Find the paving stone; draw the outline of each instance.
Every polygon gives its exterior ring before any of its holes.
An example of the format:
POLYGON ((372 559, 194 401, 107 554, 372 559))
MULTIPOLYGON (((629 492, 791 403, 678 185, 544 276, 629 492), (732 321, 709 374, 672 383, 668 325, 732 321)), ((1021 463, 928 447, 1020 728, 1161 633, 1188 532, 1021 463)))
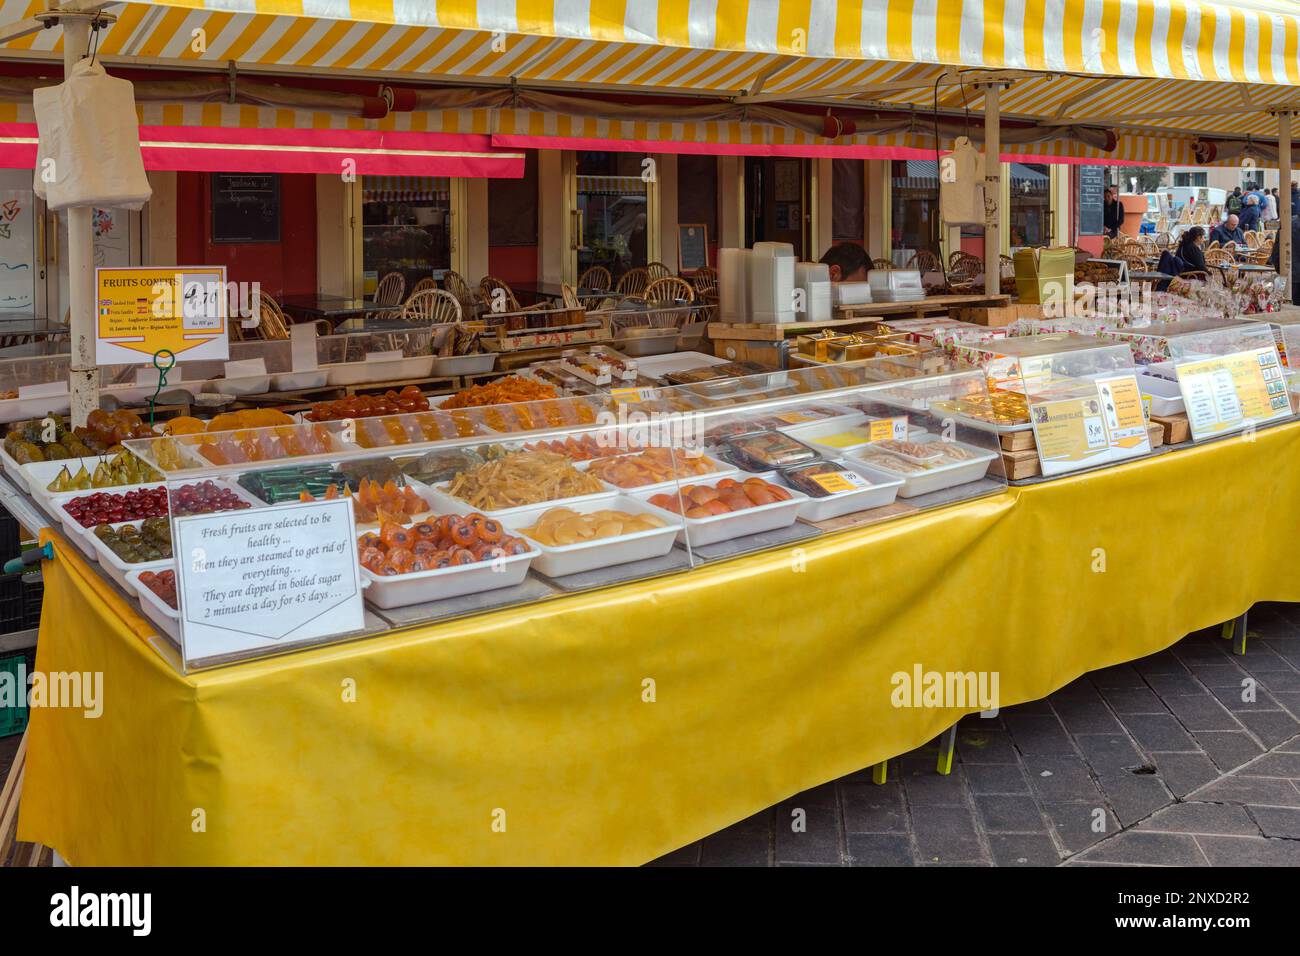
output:
POLYGON ((1204 753, 1156 753, 1151 756, 1158 773, 1168 789, 1176 796, 1181 798, 1221 775, 1220 771, 1204 753))
POLYGON ((1300 693, 1274 693, 1273 697, 1281 708, 1287 711, 1300 719, 1300 693))
POLYGON ((1263 752, 1258 743, 1243 731, 1200 731, 1194 734, 1195 739, 1210 758, 1223 772, 1234 770, 1263 752))
POLYGON ((1103 801, 1084 761, 1078 757, 1034 756, 1025 758, 1025 767, 1032 790, 1045 801, 1060 803, 1082 802, 1097 806, 1103 801))
POLYGON ((988 764, 963 764, 971 794, 1027 794, 1031 791, 1023 770, 1018 765, 988 764))
POLYGON ((849 833, 859 832, 882 833, 906 833, 906 817, 900 789, 869 785, 845 785, 840 788, 845 829, 849 833))
POLYGON ((987 832, 1010 833, 1041 833, 1046 831, 1047 825, 1043 820, 1037 804, 1032 797, 1000 794, 975 796, 974 800, 978 814, 987 832))
POLYGON ((1139 688, 1102 689, 1103 695, 1114 711, 1121 716, 1135 714, 1168 714, 1168 709, 1151 689, 1145 685, 1139 688))
POLYGON ((658 866, 698 866, 701 857, 702 841, 698 841, 666 854, 647 865, 658 866))
POLYGON ((1200 834, 1259 835, 1260 829, 1243 808, 1235 805, 1198 802, 1176 804, 1158 811, 1149 819, 1139 824, 1138 830, 1200 834))
POLYGON ((1241 722, 1267 747, 1273 747, 1297 735, 1300 731, 1300 721, 1285 711, 1259 711, 1255 712, 1243 712, 1238 715, 1241 722))
POLYGON ((1101 700, 1100 694, 1095 684, 1086 675, 1075 680, 1054 692, 1047 698, 1055 705, 1058 701, 1073 700, 1101 700))
POLYGON ((1173 674, 1186 676, 1188 672, 1182 661, 1170 649, 1135 661, 1133 665, 1136 670, 1145 677, 1155 674, 1173 674))
POLYGON ((1273 778, 1256 778, 1229 776, 1213 782, 1193 793, 1193 798, 1198 801, 1233 803, 1240 804, 1300 808, 1300 791, 1289 780, 1273 778))
POLYGON ((1098 782, 1111 807, 1123 826, 1128 827, 1172 802, 1173 798, 1157 775, 1140 775, 1120 771, 1100 774, 1098 782))
POLYGON ((1081 855, 1084 860, 1095 862, 1122 863, 1137 863, 1147 865, 1180 866, 1207 866, 1206 858, 1198 845, 1197 838, 1183 834, 1134 831, 1127 831, 1116 835, 1091 848, 1081 855))
POLYGON ((1271 691, 1282 693, 1300 693, 1300 671, 1285 671, 1271 672, 1259 678, 1260 683, 1271 691))
POLYGON ((1192 695, 1165 697, 1165 701, 1173 713, 1189 731, 1231 731, 1240 730, 1241 726, 1225 708, 1219 700, 1207 691, 1202 690, 1192 695))
POLYGON ((768 808, 740 821, 719 832, 757 832, 766 835, 770 835, 776 808, 768 808))
POLYGON ((1084 803, 1045 803, 1041 806, 1052 824, 1057 838, 1069 853, 1076 853, 1121 830, 1119 822, 1112 812, 1102 805, 1095 806, 1084 803), (1095 811, 1100 807, 1104 814, 1105 828, 1104 832, 1095 832, 1092 827, 1098 818, 1095 811))
POLYGON ((1246 701, 1242 699, 1246 694, 1246 688, 1236 685, 1228 687, 1221 687, 1213 688, 1212 692, 1219 701, 1231 712, 1238 713, 1246 711, 1273 710, 1281 709, 1277 699, 1270 694, 1261 685, 1257 684, 1253 691, 1254 701, 1246 701))
POLYGON ((851 865, 856 866, 884 867, 897 866, 914 866, 916 863, 910 838, 904 834, 848 833, 847 838, 848 853, 851 865))
POLYGON ((1059 718, 1069 732, 1074 735, 1089 734, 1122 733, 1123 729, 1121 725, 1105 702, 1099 698, 1095 700, 1068 701, 1056 704, 1056 710, 1059 718))
POLYGON ((1278 752, 1289 753, 1300 753, 1300 736, 1278 745, 1274 750, 1278 752))
POLYGON ((834 808, 838 806, 838 796, 834 781, 802 792, 782 803, 791 806, 807 807, 814 806, 828 808, 834 808))
POLYGON ((965 807, 926 807, 923 812, 912 814, 912 823, 919 862, 949 862, 983 861, 989 859, 981 845, 970 810, 965 807))
POLYGON ((1261 675, 1280 672, 1287 673, 1294 672, 1294 666, 1281 656, 1259 641, 1249 641, 1245 657, 1233 655, 1237 663, 1250 673, 1261 675))
POLYGON ((1192 673, 1199 681, 1212 690, 1220 688, 1240 688, 1242 680, 1250 676, 1234 664, 1229 663, 1221 664, 1207 664, 1200 665, 1192 664, 1192 673))
POLYGON ((1002 730, 959 730, 957 736, 957 751, 963 764, 1015 764, 1019 759, 1009 733, 1002 730))
POLYGON ((922 807, 941 806, 965 806, 967 801, 964 773, 960 765, 954 766, 951 774, 947 776, 939 774, 932 763, 927 770, 904 775, 901 779, 908 802, 915 814, 922 807))
POLYGON ((1197 746, 1173 715, 1167 714, 1131 714, 1122 716, 1123 722, 1140 745, 1149 752, 1189 752, 1197 750, 1197 746))
POLYGON ((1145 764, 1146 760, 1135 747, 1127 734, 1118 733, 1076 735, 1075 742, 1083 754, 1086 762, 1095 772, 1120 771, 1145 764))
POLYGON ((839 835, 839 816, 835 809, 821 806, 800 806, 796 804, 783 813, 779 809, 773 827, 775 839, 775 860, 779 862, 804 862, 838 864, 842 858, 839 835), (793 813, 797 808, 804 811, 804 825, 806 829, 800 832, 793 829, 796 818, 793 813))
POLYGON ((1288 808, 1257 806, 1252 806, 1247 809, 1258 824, 1259 828, 1266 837, 1300 840, 1300 808, 1288 808))
POLYGON ((1300 841, 1290 840, 1266 840, 1227 836, 1201 836, 1195 838, 1212 866, 1285 867, 1300 867, 1300 841))
POLYGON ((1069 738, 1061 724, 1054 714, 1018 714, 1014 712, 1007 712, 1005 719, 1016 747, 1025 755, 1038 755, 1043 754, 1056 755, 1071 754, 1075 752, 1069 738))
POLYGON ((706 838, 702 842, 700 866, 742 866, 765 867, 770 864, 770 839, 766 834, 748 833, 734 833, 724 831, 706 838))
POLYGON ((1282 777, 1294 779, 1300 779, 1300 753, 1268 753, 1241 769, 1238 775, 1254 777, 1282 777))
POLYGON ((1146 684, 1139 673, 1131 665, 1123 664, 1092 672, 1089 676, 1093 684, 1100 689, 1117 688, 1145 688, 1146 684))
POLYGON ((990 834, 989 841, 995 862, 1000 866, 1058 866, 1061 861, 1059 853, 1051 838, 1044 834, 990 834))
POLYGON ((1173 654, 1180 660, 1186 662, 1197 660, 1211 660, 1221 658, 1225 656, 1224 648, 1229 646, 1227 641, 1215 640, 1211 634, 1211 639, 1179 642, 1172 650, 1173 654))
POLYGON ((1185 672, 1181 674, 1155 674, 1147 675, 1147 682, 1151 689, 1167 703, 1173 698, 1189 695, 1201 695, 1206 693, 1205 686, 1185 672))

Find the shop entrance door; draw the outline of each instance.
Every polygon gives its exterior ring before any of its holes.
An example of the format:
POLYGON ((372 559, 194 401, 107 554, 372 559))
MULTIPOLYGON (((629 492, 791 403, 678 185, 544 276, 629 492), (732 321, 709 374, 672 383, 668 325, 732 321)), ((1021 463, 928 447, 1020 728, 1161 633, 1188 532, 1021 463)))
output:
POLYGON ((629 269, 645 266, 658 258, 658 217, 654 160, 639 153, 621 152, 577 152, 573 165, 571 221, 568 225, 574 277, 579 278, 590 267, 602 266, 610 271, 614 283, 629 269))
POLYGON ((797 258, 802 259, 811 245, 808 195, 810 180, 808 160, 768 157, 750 157, 745 160, 745 242, 747 248, 760 241, 792 243, 797 258))

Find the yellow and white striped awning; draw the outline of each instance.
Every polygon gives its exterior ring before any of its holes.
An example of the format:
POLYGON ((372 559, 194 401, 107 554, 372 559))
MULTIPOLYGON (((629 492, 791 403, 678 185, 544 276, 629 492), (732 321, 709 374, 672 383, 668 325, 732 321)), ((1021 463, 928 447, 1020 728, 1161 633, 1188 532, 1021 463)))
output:
MULTIPOLYGON (((1002 94, 1004 116, 1063 123, 1098 120, 1148 136, 1171 131, 1270 138, 1277 130, 1267 108, 1300 103, 1300 4, 1284 0, 538 0, 163 0, 115 6, 118 19, 100 38, 99 53, 107 62, 221 68, 234 61, 242 71, 374 78, 393 83, 517 84, 554 88, 721 95, 747 102, 778 100, 866 105, 931 107, 937 82, 941 106, 979 108, 982 102, 972 70, 1016 71, 1013 85, 1002 94)), ((60 52, 60 30, 46 30, 0 46, 0 57, 52 58, 60 52)), ((4 23, 30 16, 45 6, 40 0, 0 0, 4 23)))

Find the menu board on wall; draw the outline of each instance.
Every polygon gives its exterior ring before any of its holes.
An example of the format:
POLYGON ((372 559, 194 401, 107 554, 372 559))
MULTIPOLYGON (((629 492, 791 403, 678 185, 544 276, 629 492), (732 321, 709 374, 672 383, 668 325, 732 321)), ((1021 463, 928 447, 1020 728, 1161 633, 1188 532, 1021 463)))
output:
POLYGON ((1079 223, 1078 234, 1083 235, 1101 235, 1104 231, 1104 211, 1105 167, 1093 165, 1082 165, 1078 167, 1079 181, 1079 223))
POLYGON ((274 243, 280 241, 280 178, 278 174, 212 173, 211 177, 212 191, 211 213, 212 219, 212 242, 217 243, 274 243))
POLYGON ((684 273, 697 271, 708 266, 707 227, 703 224, 679 224, 678 228, 679 272, 684 273))

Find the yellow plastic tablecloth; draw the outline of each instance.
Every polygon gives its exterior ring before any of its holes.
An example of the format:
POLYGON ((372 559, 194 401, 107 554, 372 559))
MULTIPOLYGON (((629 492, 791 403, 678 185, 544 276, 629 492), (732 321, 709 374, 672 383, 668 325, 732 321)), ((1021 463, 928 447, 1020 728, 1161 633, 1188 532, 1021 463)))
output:
POLYGON ((69 710, 33 709, 18 838, 52 845, 73 864, 636 864, 655 858, 801 791, 924 744, 960 718, 961 710, 893 708, 890 675, 911 669, 999 672, 1002 706, 1042 697, 1084 672, 1155 652, 1194 630, 1236 617, 1257 600, 1300 601, 1294 530, 1300 526, 1300 423, 998 495, 868 528, 664 578, 185 677, 160 660, 143 639, 153 631, 66 546, 47 567, 37 668, 104 672, 104 715, 96 721, 69 710), (356 702, 343 699, 347 681, 355 682, 356 702))

